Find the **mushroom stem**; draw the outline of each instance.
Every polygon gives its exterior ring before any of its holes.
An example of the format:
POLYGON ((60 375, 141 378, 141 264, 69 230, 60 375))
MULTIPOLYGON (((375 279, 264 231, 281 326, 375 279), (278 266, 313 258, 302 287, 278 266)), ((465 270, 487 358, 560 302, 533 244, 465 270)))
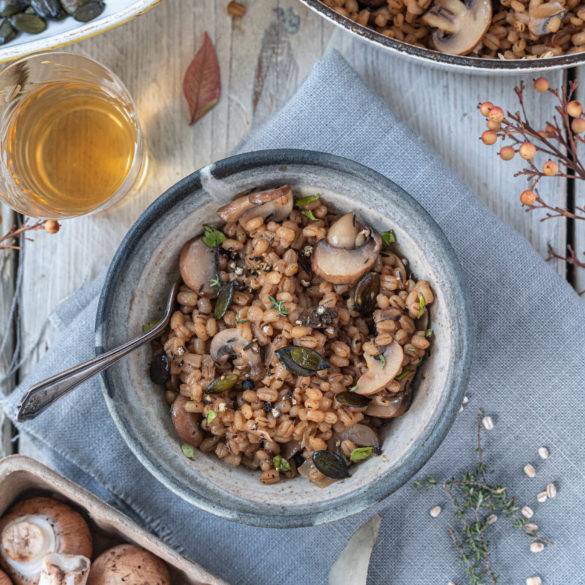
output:
POLYGON ((38 585, 85 585, 89 576, 90 562, 88 558, 81 555, 71 555, 55 553, 45 556, 38 585))

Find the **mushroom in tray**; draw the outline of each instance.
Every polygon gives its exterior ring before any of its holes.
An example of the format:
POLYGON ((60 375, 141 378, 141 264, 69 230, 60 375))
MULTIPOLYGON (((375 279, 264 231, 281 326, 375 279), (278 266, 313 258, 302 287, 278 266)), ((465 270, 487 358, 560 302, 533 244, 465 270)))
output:
POLYGON ((492 18, 492 0, 468 0, 464 2, 460 0, 436 0, 428 12, 421 17, 423 23, 436 29, 431 36, 435 48, 442 52, 455 55, 464 55, 470 53, 481 40, 490 25, 492 18))
POLYGON ((292 189, 286 185, 281 187, 262 191, 255 191, 237 198, 220 208, 217 212, 221 219, 227 222, 234 222, 239 221, 241 225, 245 225, 249 220, 255 217, 270 218, 275 221, 281 221, 287 218, 290 214, 293 208, 294 203, 292 189))
POLYGON ((362 226, 358 223, 353 213, 348 213, 336 220, 329 228, 326 239, 319 241, 315 247, 312 257, 312 271, 326 281, 335 284, 352 284, 358 280, 371 269, 378 257, 382 246, 382 241, 380 235, 368 227, 362 226))
POLYGON ((58 553, 52 553, 44 557, 38 585, 86 585, 89 574, 90 566, 90 561, 87 557, 80 555, 70 555, 58 553))
POLYGON ((149 552, 135 545, 123 544, 112 548, 104 552, 93 562, 89 576, 88 585, 170 585, 171 581, 169 572, 164 562, 149 552))
POLYGON ((80 555, 91 559, 92 541, 88 525, 81 515, 62 502, 46 497, 35 497, 18 503, 0 519, 0 565, 8 574, 16 585, 30 585, 39 583, 44 559, 48 554, 57 553, 67 555, 80 555))

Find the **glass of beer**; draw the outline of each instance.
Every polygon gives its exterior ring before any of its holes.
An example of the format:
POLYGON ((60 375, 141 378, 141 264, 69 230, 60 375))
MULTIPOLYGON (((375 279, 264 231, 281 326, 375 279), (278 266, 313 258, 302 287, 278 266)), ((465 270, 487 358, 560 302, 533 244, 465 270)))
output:
POLYGON ((28 216, 44 218, 67 218, 100 211, 118 201, 129 192, 141 176, 145 162, 144 141, 134 102, 122 82, 107 68, 86 57, 69 53, 57 52, 32 55, 14 63, 0 72, 0 198, 15 210, 28 216))

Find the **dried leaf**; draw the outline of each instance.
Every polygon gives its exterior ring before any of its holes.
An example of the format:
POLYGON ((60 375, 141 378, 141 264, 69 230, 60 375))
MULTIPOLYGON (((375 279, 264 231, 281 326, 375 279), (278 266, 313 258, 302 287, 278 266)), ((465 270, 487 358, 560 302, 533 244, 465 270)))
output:
POLYGON ((381 520, 380 515, 375 515, 365 524, 356 531, 339 557, 330 570, 328 583, 331 585, 366 585, 369 564, 372 551, 377 539, 381 520))
POLYGON ((185 74, 183 85, 184 94, 190 110, 190 125, 194 124, 204 116, 218 103, 221 93, 221 85, 220 70, 215 49, 207 32, 205 32, 203 43, 190 64, 185 74))

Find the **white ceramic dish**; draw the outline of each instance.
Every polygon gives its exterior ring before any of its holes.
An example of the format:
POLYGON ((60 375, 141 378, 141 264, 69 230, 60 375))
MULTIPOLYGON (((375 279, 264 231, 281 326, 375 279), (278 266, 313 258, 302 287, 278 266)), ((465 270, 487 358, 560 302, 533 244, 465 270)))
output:
POLYGON ((87 23, 81 23, 70 17, 60 21, 50 21, 48 27, 43 33, 36 35, 22 33, 16 39, 0 47, 0 63, 10 61, 36 52, 52 50, 82 40, 118 27, 153 8, 161 0, 106 0, 106 8, 102 15, 94 20, 87 23))

